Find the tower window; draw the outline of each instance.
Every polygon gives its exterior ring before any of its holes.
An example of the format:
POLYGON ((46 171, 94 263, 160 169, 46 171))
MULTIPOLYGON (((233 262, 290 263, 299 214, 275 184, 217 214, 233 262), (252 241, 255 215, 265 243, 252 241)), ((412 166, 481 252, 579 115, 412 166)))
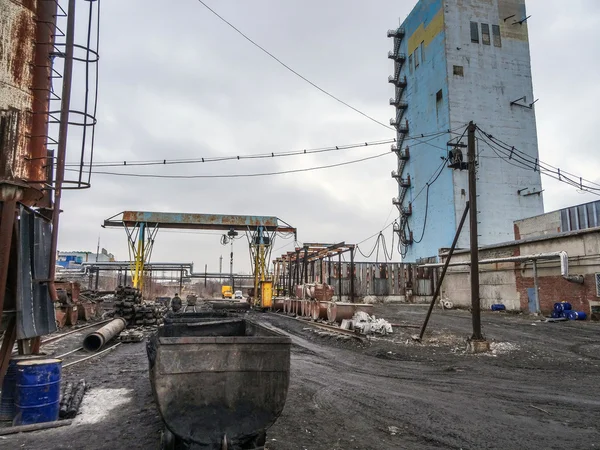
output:
POLYGON ((421 62, 424 63, 425 61, 425 55, 424 42, 425 41, 421 42, 420 46, 421 58, 421 62))
POLYGON ((501 38, 500 29, 499 25, 492 25, 493 43, 495 47, 502 47, 502 43, 501 38))
POLYGON ((459 66, 455 65, 453 67, 453 74, 457 76, 464 76, 464 70, 463 66, 459 66))
POLYGON ((419 56, 419 47, 417 47, 414 52, 415 70, 419 65, 420 61, 419 56))
POLYGON ((441 102, 443 98, 443 91, 440 89, 436 94, 436 102, 441 102))
POLYGON ((485 45, 489 45, 491 44, 490 35, 490 29, 488 24, 483 24, 482 22, 481 26, 482 34, 482 43, 485 45))
POLYGON ((479 30, 478 23, 476 22, 470 22, 470 26, 471 40, 472 43, 479 43, 479 30))
POLYGON ((413 54, 409 55, 409 59, 408 61, 409 67, 409 71, 411 75, 413 72, 413 54))

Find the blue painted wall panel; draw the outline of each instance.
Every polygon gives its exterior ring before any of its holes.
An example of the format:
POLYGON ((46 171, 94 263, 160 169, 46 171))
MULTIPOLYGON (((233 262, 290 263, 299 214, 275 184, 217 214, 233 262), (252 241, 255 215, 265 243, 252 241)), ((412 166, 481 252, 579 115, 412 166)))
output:
MULTIPOLYGON (((447 130, 450 126, 448 96, 447 65, 445 46, 445 33, 443 25, 437 34, 432 37, 427 27, 437 20, 438 26, 443 6, 441 0, 423 0, 416 6, 402 25, 405 30, 405 37, 400 50, 407 55, 407 61, 401 73, 407 77, 407 88, 403 98, 408 104, 406 115, 409 128, 409 138, 417 138, 421 135, 447 130), (424 40, 416 54, 408 44, 412 42, 412 48, 417 35, 424 40), (418 68, 415 63, 417 55, 419 59, 418 68), (441 90, 441 100, 437 95, 441 90), (424 49, 424 58, 420 53, 424 49)), ((410 139, 404 144, 410 148, 410 158, 404 170, 403 177, 410 175, 412 185, 407 194, 404 203, 405 208, 412 202, 412 216, 407 220, 416 242, 409 246, 404 261, 413 262, 418 259, 437 255, 440 247, 448 246, 452 240, 456 227, 452 171, 442 164, 442 158, 446 157, 446 144, 450 137, 447 133, 436 137, 425 137, 418 140, 410 139), (427 185, 440 169, 438 179, 430 187, 427 200, 427 185), (426 212, 427 216, 426 232, 423 236, 426 212)))

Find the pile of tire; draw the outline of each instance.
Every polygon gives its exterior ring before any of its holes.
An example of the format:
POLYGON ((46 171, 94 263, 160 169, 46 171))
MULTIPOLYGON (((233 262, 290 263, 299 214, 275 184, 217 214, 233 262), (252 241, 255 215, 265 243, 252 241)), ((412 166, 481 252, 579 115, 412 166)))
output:
POLYGON ((134 318, 132 322, 133 325, 137 326, 160 325, 163 321, 163 313, 158 305, 147 304, 145 305, 134 305, 134 318))
POLYGON ((115 317, 121 317, 131 324, 135 318, 135 311, 134 307, 138 307, 141 306, 142 300, 142 294, 137 288, 119 286, 115 292, 115 302, 114 300, 115 317))
POLYGON ((157 325, 162 323, 163 312, 161 306, 156 304, 146 304, 142 303, 142 294, 138 289, 131 287, 123 287, 121 286, 116 289, 114 306, 115 312, 114 316, 123 318, 128 321, 129 326, 140 326, 157 325))

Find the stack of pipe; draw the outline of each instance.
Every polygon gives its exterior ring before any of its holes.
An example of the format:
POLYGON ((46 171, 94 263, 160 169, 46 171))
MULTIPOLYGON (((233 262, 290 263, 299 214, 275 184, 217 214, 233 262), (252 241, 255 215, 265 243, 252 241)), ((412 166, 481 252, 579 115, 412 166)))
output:
POLYGON ((77 414, 87 387, 85 380, 81 379, 75 384, 71 382, 67 382, 62 389, 60 402, 59 417, 62 419, 73 419, 77 414))

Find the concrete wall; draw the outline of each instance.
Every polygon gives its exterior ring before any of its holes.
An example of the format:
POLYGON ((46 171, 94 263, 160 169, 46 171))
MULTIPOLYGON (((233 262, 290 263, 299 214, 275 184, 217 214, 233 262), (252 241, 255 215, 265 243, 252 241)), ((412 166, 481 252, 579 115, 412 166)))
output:
POLYGON ((573 206, 544 214, 515 221, 514 226, 515 239, 525 239, 564 232, 582 230, 591 228, 600 227, 600 201, 597 201, 573 206))
MULTIPOLYGON (((490 309, 492 304, 502 303, 510 310, 520 310, 521 302, 516 282, 515 263, 502 263, 504 264, 480 265, 480 296, 482 309, 490 309)), ((449 267, 442 288, 442 298, 450 300, 457 306, 464 307, 471 307, 470 284, 470 266, 464 266, 449 267)), ((484 251, 480 252, 480 259, 511 257, 515 252, 514 248, 507 248, 498 250, 484 251)), ((452 262, 470 261, 470 256, 467 252, 453 256, 452 262)))
MULTIPOLYGON (((523 151, 533 159, 538 158, 538 151, 535 110, 510 105, 512 101, 525 96, 525 105, 535 101, 533 92, 527 22, 521 25, 512 23, 526 17, 525 0, 454 0, 445 2, 446 45, 451 129, 472 120, 481 128, 495 137, 523 151), (492 25, 500 26, 501 47, 494 45, 492 25), (471 21, 478 24, 479 43, 471 42, 471 21), (490 45, 483 44, 482 24, 488 25, 490 32, 490 45), (463 76, 454 75, 454 66, 462 66, 463 76), (513 15, 513 19, 503 19, 513 15)), ((513 240, 513 222, 519 219, 543 213, 543 195, 521 195, 542 191, 540 173, 516 167, 499 158, 491 148, 479 140, 478 147, 478 200, 480 245, 486 245, 513 240)), ((454 181, 455 220, 459 220, 465 205, 467 189, 467 172, 454 170, 454 181)), ((468 247, 468 222, 459 241, 459 247, 468 247)))
MULTIPOLYGON (((406 34, 400 50, 409 58, 401 73, 407 77, 407 88, 404 99, 408 104, 407 115, 410 138, 437 131, 450 129, 462 132, 471 119, 484 130, 524 152, 534 159, 538 157, 537 135, 534 109, 511 106, 512 101, 524 97, 524 105, 534 101, 527 24, 512 24, 526 16, 524 0, 420 0, 402 25, 406 34), (470 21, 478 23, 478 43, 471 42, 470 21), (483 43, 482 24, 488 25, 490 30, 490 46, 483 43), (494 44, 492 25, 500 26, 500 46, 494 44), (455 66, 462 69, 462 74, 455 74, 455 66), (417 54, 419 58, 419 67, 415 62, 417 54), (505 22, 504 17, 515 16, 505 22)), ((467 199, 467 171, 444 168, 436 182, 429 189, 428 207, 425 187, 446 155, 446 142, 457 135, 444 134, 425 144, 420 141, 407 141, 411 156, 402 176, 410 175, 412 185, 402 206, 412 203, 412 216, 407 220, 416 242, 409 246, 404 261, 411 262, 437 254, 439 249, 450 246, 467 199), (427 224, 423 232, 427 208, 427 224)), ((478 151, 479 234, 482 246, 514 239, 513 221, 544 212, 540 173, 516 167, 497 157, 492 149, 480 141, 478 151)), ((468 222, 459 241, 458 247, 468 247, 468 222)))
MULTIPOLYGON (((407 88, 403 99, 409 104, 405 116, 408 121, 409 137, 424 135, 449 128, 448 88, 447 84, 443 1, 439 0, 422 0, 415 7, 401 26, 405 29, 406 36, 401 46, 401 52, 405 53, 408 59, 401 73, 407 80, 407 88), (436 95, 441 90, 441 101, 436 95)), ((445 169, 429 191, 427 218, 427 225, 424 231, 427 196, 425 187, 440 166, 441 161, 440 157, 445 157, 448 135, 444 134, 437 137, 429 137, 420 141, 410 140, 405 144, 409 147, 411 156, 404 171, 404 177, 410 175, 412 185, 407 194, 403 205, 412 204, 412 216, 408 218, 408 224, 416 240, 422 241, 409 247, 404 261, 413 262, 420 258, 436 255, 440 247, 448 245, 452 239, 455 227, 453 209, 452 172, 445 169)))
MULTIPOLYGON (((555 302, 566 301, 572 303, 574 309, 590 314, 590 304, 600 300, 596 294, 595 273, 600 273, 600 230, 596 229, 527 243, 515 243, 509 246, 484 249, 480 250, 480 259, 496 258, 561 251, 566 251, 569 256, 569 274, 584 275, 584 285, 567 282, 561 275, 559 260, 538 261, 539 300, 541 312, 546 315, 550 313, 555 302)), ((510 310, 529 312, 528 297, 528 288, 534 288, 532 262, 525 263, 506 263, 480 266, 480 295, 482 308, 487 309, 494 303, 502 303, 510 310)), ((469 266, 449 267, 442 289, 442 297, 451 300, 458 306, 470 307, 469 266)), ((452 262, 468 261, 471 255, 463 252, 453 256, 452 262)))
POLYGON ((555 211, 549 213, 515 221, 514 226, 514 238, 517 240, 548 235, 556 234, 561 232, 561 211, 555 211))

